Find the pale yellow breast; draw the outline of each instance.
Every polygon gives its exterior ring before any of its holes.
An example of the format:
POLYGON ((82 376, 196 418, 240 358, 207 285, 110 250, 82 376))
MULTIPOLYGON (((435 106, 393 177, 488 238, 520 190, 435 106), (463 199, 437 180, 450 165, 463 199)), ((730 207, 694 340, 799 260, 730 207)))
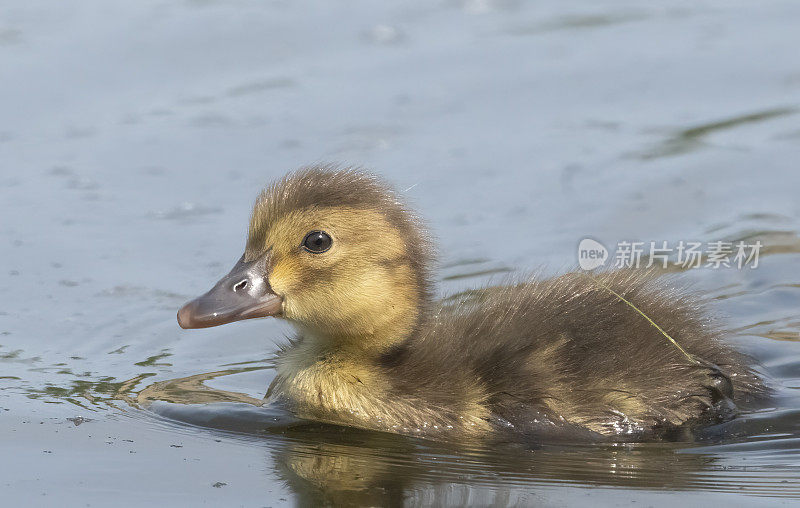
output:
POLYGON ((480 434, 488 430, 488 411, 478 400, 464 405, 462 411, 456 414, 453 409, 432 407, 412 394, 392 394, 388 382, 377 372, 346 358, 332 357, 310 362, 302 345, 283 356, 278 368, 277 380, 271 394, 273 398, 286 397, 299 417, 378 430, 383 430, 411 435, 450 431, 472 434, 480 434))

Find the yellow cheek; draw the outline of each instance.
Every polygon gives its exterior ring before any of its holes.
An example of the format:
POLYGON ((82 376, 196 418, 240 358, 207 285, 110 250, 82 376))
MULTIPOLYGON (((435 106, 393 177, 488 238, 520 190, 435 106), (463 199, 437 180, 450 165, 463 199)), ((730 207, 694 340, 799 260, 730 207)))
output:
POLYGON ((311 320, 315 317, 326 317, 326 306, 323 302, 329 298, 328 292, 320 290, 314 286, 311 276, 313 268, 309 266, 306 259, 300 253, 283 257, 273 265, 269 280, 274 292, 283 297, 283 314, 287 319, 311 320))
POLYGON ((276 294, 283 296, 289 293, 300 284, 300 278, 303 268, 298 259, 292 257, 288 257, 280 260, 273 265, 269 278, 269 282, 276 294))

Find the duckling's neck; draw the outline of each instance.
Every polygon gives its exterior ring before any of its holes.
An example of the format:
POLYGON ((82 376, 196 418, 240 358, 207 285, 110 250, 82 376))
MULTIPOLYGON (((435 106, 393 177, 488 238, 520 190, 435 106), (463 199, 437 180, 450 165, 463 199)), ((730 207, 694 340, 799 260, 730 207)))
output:
POLYGON ((380 320, 372 320, 369 326, 348 329, 348 333, 323 331, 298 325, 296 327, 304 345, 305 352, 309 360, 323 360, 327 358, 345 358, 366 363, 383 355, 397 346, 407 341, 419 327, 422 314, 420 310, 414 308, 414 312, 392 313, 395 315, 384 315, 380 320))

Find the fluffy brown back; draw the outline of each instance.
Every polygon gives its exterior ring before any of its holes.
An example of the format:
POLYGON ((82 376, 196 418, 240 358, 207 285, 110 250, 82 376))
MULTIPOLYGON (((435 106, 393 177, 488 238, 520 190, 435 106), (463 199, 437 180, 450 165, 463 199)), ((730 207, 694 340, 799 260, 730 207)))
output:
POLYGON ((720 404, 713 364, 732 383, 734 403, 745 406, 764 393, 763 383, 748 365, 749 359, 721 342, 722 333, 698 299, 643 272, 620 271, 597 274, 595 280, 584 273, 571 273, 559 277, 482 290, 458 304, 445 305, 432 314, 427 328, 383 361, 398 394, 416 393, 419 398, 444 407, 457 407, 463 393, 480 392, 495 419, 521 429, 573 425, 602 435, 645 434, 720 417, 727 406, 720 404), (650 318, 702 365, 692 362, 653 325, 618 296, 630 302, 650 318))

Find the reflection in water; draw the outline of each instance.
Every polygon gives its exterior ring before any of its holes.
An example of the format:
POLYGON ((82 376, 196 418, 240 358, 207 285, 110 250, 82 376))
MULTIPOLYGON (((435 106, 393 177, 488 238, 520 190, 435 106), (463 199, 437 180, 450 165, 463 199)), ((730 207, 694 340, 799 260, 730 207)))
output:
POLYGON ((796 113, 797 109, 793 107, 780 107, 710 122, 678 130, 658 146, 639 155, 643 159, 650 159, 675 156, 697 150, 703 147, 708 136, 717 132, 727 130, 754 123, 762 122, 796 113))
POLYGON ((317 425, 293 429, 292 438, 271 451, 280 475, 311 504, 325 502, 336 505, 355 499, 359 505, 390 505, 404 499, 408 505, 512 505, 528 503, 532 485, 575 483, 614 486, 685 489, 691 482, 693 472, 700 471, 709 465, 708 457, 690 454, 679 455, 665 448, 565 447, 530 450, 508 447, 490 449, 481 447, 453 449, 440 444, 422 443, 392 435, 378 435, 350 430, 335 432, 317 425))
POLYGON ((263 401, 244 394, 213 389, 203 384, 203 382, 222 376, 265 369, 267 367, 245 367, 225 370, 191 376, 178 379, 157 382, 141 390, 136 398, 137 404, 144 405, 153 401, 162 401, 180 404, 206 404, 216 402, 239 402, 261 406, 263 401))
POLYGON ((756 414, 709 430, 698 439, 709 446, 701 447, 686 443, 628 443, 543 446, 532 447, 509 443, 441 443, 395 435, 298 420, 277 407, 263 406, 263 401, 240 393, 212 389, 202 384, 205 380, 266 367, 248 367, 155 383, 141 391, 137 400, 162 418, 257 440, 266 447, 278 474, 294 491, 301 505, 340 504, 377 505, 514 505, 535 502, 531 487, 558 484, 590 485, 645 489, 708 490, 762 495, 800 497, 799 465, 776 466, 774 456, 770 456, 771 466, 760 466, 757 461, 746 465, 731 464, 729 453, 737 453, 742 446, 752 446, 766 453, 786 446, 785 440, 776 438, 797 433, 797 412, 756 414))

